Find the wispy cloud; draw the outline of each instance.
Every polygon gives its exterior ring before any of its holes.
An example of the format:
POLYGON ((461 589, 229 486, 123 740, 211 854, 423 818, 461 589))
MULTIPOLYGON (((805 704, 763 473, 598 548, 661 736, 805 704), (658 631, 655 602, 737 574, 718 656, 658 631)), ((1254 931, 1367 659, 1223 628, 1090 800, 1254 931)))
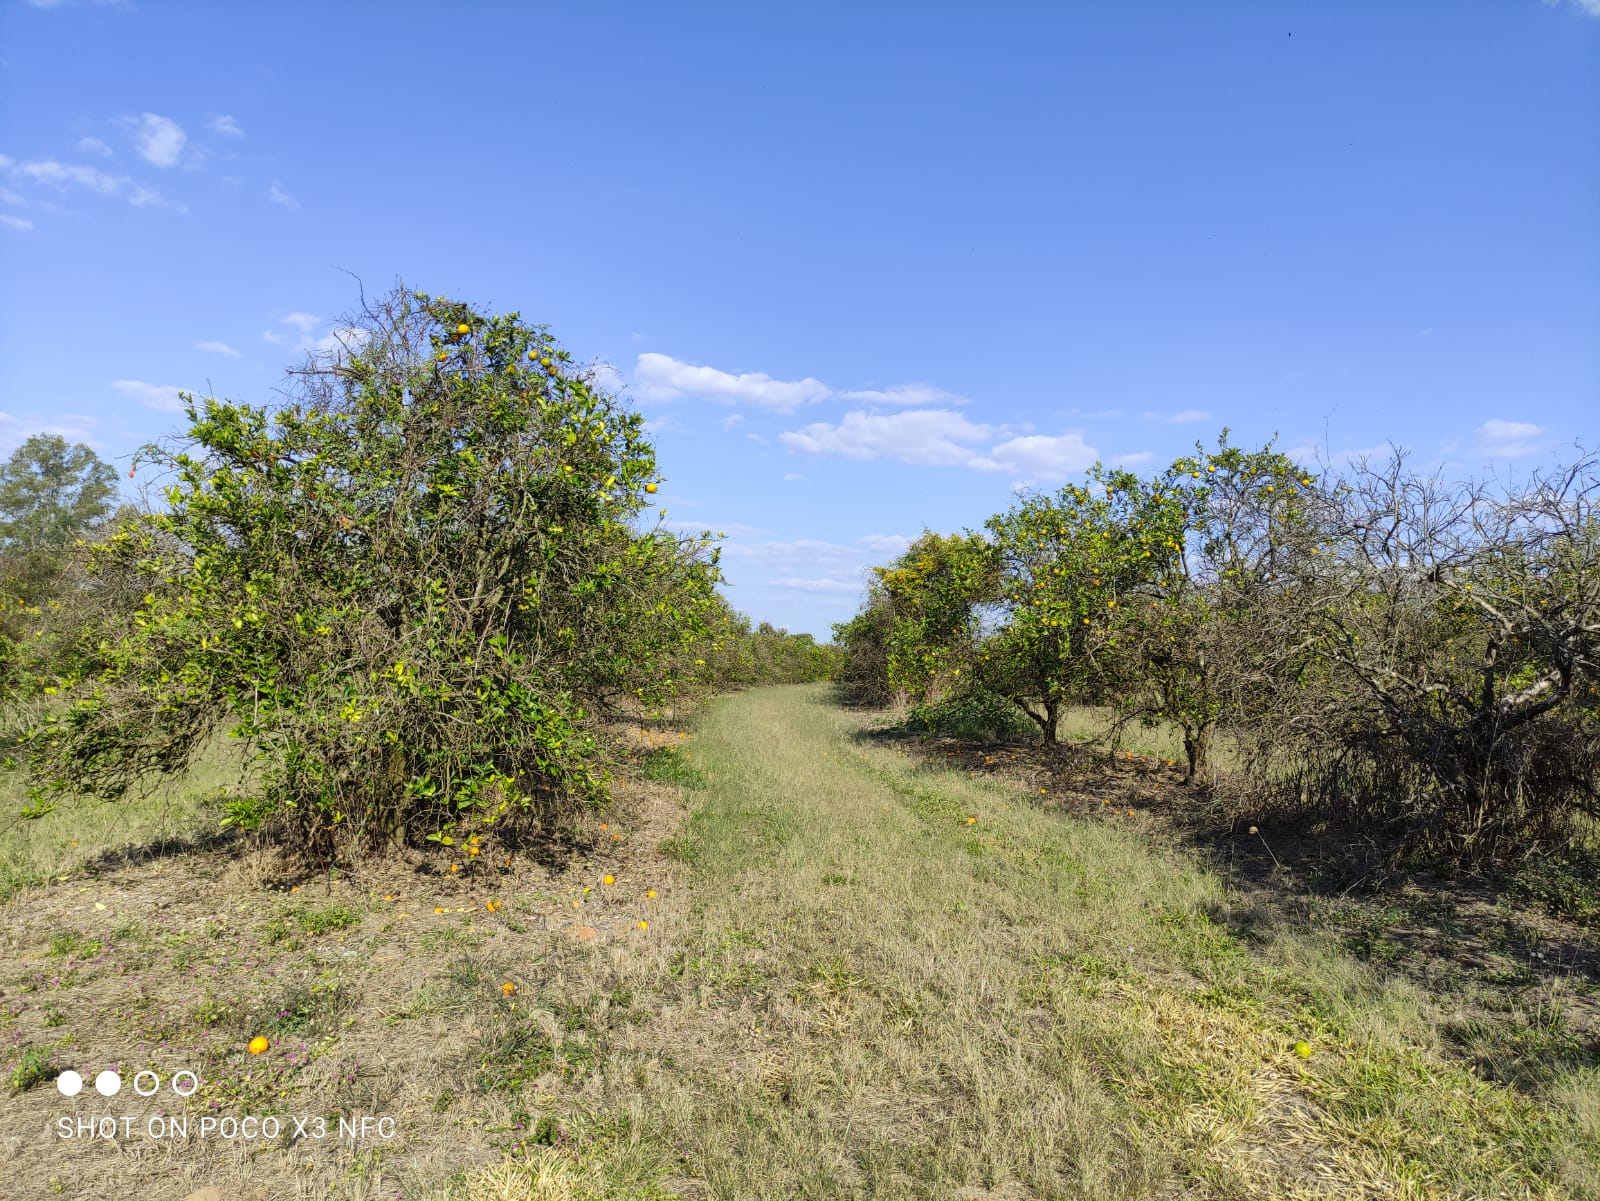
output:
POLYGON ((176 386, 155 385, 135 380, 113 380, 111 386, 127 398, 154 410, 177 413, 183 411, 183 403, 179 396, 180 391, 187 391, 176 386))
POLYGON ((1141 416, 1148 421, 1153 420, 1168 424, 1192 424, 1212 420, 1211 412, 1190 408, 1166 417, 1151 411, 1145 411, 1141 416))
POLYGON ((588 367, 581 373, 590 386, 611 394, 619 393, 628 385, 624 375, 611 364, 604 362, 596 362, 588 367))
POLYGON ((45 185, 58 189, 81 188, 100 195, 125 198, 134 207, 168 207, 180 212, 187 212, 185 206, 173 204, 152 189, 145 187, 126 175, 113 175, 92 167, 62 163, 56 160, 36 160, 18 163, 0 154, 0 169, 13 181, 45 185))
MULTIPOLYGON (((1564 0, 1565 6, 1569 7, 1593 17, 1600 17, 1600 0, 1564 0)), ((1542 0, 1546 6, 1558 6, 1563 4, 1563 0, 1542 0)))
POLYGON ((1475 429, 1477 452, 1497 457, 1521 457, 1536 453, 1542 449, 1541 435, 1546 432, 1543 427, 1530 423, 1491 419, 1475 429))
POLYGON ((877 389, 839 391, 812 376, 797 380, 777 380, 763 372, 732 373, 708 366, 692 364, 664 354, 651 352, 639 354, 634 373, 640 398, 647 401, 668 401, 689 396, 780 412, 791 412, 798 407, 834 399, 884 406, 919 407, 959 405, 967 402, 963 397, 925 383, 909 383, 877 389))
POLYGON ((0 214, 0 226, 19 232, 28 232, 33 230, 34 226, 31 221, 8 214, 0 214))
POLYGON ((219 115, 211 118, 206 125, 208 129, 221 136, 242 138, 244 133, 233 116, 219 115))
POLYGON ((786 412, 799 405, 821 400, 831 395, 831 388, 817 380, 779 381, 762 372, 734 374, 710 367, 690 364, 659 353, 648 352, 638 355, 635 376, 641 398, 648 400, 670 400, 688 395, 786 412))
POLYGON ((808 592, 838 595, 852 594, 860 592, 863 586, 861 579, 851 579, 834 576, 827 576, 812 578, 790 576, 772 579, 771 584, 776 587, 808 592))
POLYGON ((981 448, 1006 432, 1004 428, 973 422, 962 414, 944 409, 925 409, 882 415, 853 410, 837 423, 815 423, 781 434, 782 443, 795 451, 867 461, 886 459, 914 465, 962 466, 977 470, 1009 472, 1056 478, 1088 467, 1097 459, 1097 452, 1078 434, 1016 436, 999 442, 985 451, 981 448))
POLYGON ((1113 466, 1125 468, 1139 466, 1150 462, 1153 457, 1153 453, 1146 451, 1123 454, 1115 457, 1111 461, 1113 466))
POLYGON ((105 451, 105 444, 93 436, 93 430, 99 423, 92 417, 76 414, 59 414, 65 421, 52 421, 40 418, 36 413, 22 416, 0 411, 0 451, 11 451, 35 434, 54 434, 72 443, 83 443, 98 451, 105 451))
POLYGON ((859 552, 851 547, 822 540, 801 538, 787 541, 770 541, 755 543, 730 542, 724 548, 724 556, 734 559, 786 562, 803 561, 808 562, 859 558, 859 552))
POLYGON ((909 546, 912 541, 909 537, 902 535, 869 534, 862 537, 859 541, 867 549, 877 553, 896 555, 903 553, 909 546))
POLYGON ((224 355, 236 358, 242 357, 240 352, 226 343, 218 341, 206 341, 195 344, 195 349, 224 355))
POLYGON ((177 165, 188 140, 187 135, 177 123, 170 118, 146 111, 136 118, 124 118, 119 122, 132 131, 135 148, 140 157, 153 165, 164 168, 177 165))
POLYGON ((791 449, 813 454, 827 454, 867 461, 883 458, 919 465, 959 465, 969 463, 976 455, 975 447, 993 435, 992 427, 972 422, 962 415, 948 410, 930 409, 882 415, 856 411, 848 413, 838 424, 813 423, 797 431, 783 432, 780 440, 791 449))
POLYGON ((296 199, 284 191, 275 179, 269 184, 268 197, 270 203, 291 209, 297 209, 301 206, 296 199))
POLYGON ((721 426, 724 431, 731 431, 743 423, 745 419, 742 413, 734 413, 723 419, 721 426))
POLYGON ((882 390, 856 390, 837 393, 838 398, 866 403, 900 406, 917 406, 922 407, 966 404, 966 398, 924 383, 911 383, 892 387, 882 390))
POLYGON ((296 310, 279 319, 279 324, 288 326, 295 332, 293 337, 273 329, 264 330, 261 335, 262 340, 272 345, 290 348, 299 352, 312 352, 320 354, 349 352, 359 347, 370 335, 368 331, 346 326, 334 326, 321 336, 313 336, 312 331, 323 322, 321 317, 296 310))
POLYGON ((93 154, 103 157, 112 157, 115 153, 108 144, 97 138, 90 136, 84 136, 77 142, 77 148, 80 152, 93 154))
POLYGON ((800 473, 791 472, 785 474, 782 478, 786 481, 799 481, 805 479, 804 475, 800 473))

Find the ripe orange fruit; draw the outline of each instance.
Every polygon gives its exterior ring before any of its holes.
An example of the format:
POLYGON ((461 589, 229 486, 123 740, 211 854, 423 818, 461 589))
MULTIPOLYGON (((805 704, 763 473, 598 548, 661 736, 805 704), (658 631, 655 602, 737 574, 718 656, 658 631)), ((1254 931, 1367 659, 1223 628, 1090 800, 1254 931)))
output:
POLYGON ((470 333, 470 326, 465 323, 459 323, 455 332, 460 335, 465 335, 470 333))
POLYGON ((645 485, 645 491, 648 493, 653 494, 657 492, 657 484, 652 482, 645 485))
POLYGON ((248 1045, 248 1050, 250 1054, 255 1055, 261 1054, 268 1050, 270 1046, 269 1040, 262 1036, 257 1036, 252 1039, 248 1045))

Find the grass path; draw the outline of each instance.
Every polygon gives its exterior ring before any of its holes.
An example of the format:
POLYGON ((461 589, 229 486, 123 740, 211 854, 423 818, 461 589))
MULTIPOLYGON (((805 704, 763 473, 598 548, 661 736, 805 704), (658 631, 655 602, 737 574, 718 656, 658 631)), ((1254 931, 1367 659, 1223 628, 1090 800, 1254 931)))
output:
POLYGON ((859 736, 861 718, 828 705, 824 687, 753 690, 713 705, 676 772, 693 794, 680 852, 694 868, 690 901, 656 927, 665 943, 654 954, 614 958, 595 985, 640 996, 635 1020, 617 1030, 572 1104, 607 1194, 726 1198, 1575 1197, 1600 1193, 1595 1080, 1569 1077, 1536 1098, 1479 1079, 1448 1061, 1430 999, 1300 932, 1245 927, 1217 879, 1155 850, 1132 829, 1045 812, 998 785, 925 765, 859 736), (1308 1061, 1291 1052, 1300 1039, 1314 1048, 1308 1061))

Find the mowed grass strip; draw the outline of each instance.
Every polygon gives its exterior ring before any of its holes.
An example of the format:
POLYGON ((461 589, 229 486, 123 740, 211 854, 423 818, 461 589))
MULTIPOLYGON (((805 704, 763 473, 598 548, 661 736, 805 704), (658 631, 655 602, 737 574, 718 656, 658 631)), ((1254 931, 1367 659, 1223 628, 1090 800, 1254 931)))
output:
POLYGON ((1598 1088, 1592 1074, 1563 1076, 1537 1096, 1488 1083, 1449 1061, 1431 998, 1301 931, 1238 928, 1220 881, 1150 846, 1134 829, 1047 812, 999 786, 940 769, 855 737, 862 719, 829 704, 824 686, 753 690, 715 703, 681 756, 693 808, 678 849, 695 867, 691 903, 655 929, 662 940, 646 953, 595 962, 590 988, 630 988, 640 1018, 603 1046, 567 1114, 587 1161, 571 1196, 673 1195, 722 1198, 1579 1197, 1600 1193, 1598 1088))

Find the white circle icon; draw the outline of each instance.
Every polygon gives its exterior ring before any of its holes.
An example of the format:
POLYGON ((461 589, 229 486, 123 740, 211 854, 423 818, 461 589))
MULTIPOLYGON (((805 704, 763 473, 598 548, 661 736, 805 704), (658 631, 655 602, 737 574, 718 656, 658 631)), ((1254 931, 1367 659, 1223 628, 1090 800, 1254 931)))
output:
POLYGON ((147 1069, 136 1074, 133 1081, 133 1087, 136 1093, 142 1097, 147 1097, 155 1094, 159 1087, 160 1079, 156 1073, 147 1069), (141 1083, 148 1080, 149 1088, 141 1087, 141 1083))
POLYGON ((101 1096, 108 1097, 116 1095, 122 1087, 122 1082, 118 1072, 107 1070, 99 1073, 95 1079, 95 1089, 101 1096))
POLYGON ((173 1090, 179 1096, 187 1097, 193 1094, 198 1088, 198 1079, 195 1073, 184 1068, 173 1075, 170 1082, 173 1090), (182 1077, 188 1077, 188 1085, 185 1089, 179 1082, 182 1077))
POLYGON ((59 1075, 57 1082, 58 1091, 64 1096, 69 1097, 75 1096, 82 1090, 84 1082, 80 1074, 72 1070, 67 1070, 59 1075))

